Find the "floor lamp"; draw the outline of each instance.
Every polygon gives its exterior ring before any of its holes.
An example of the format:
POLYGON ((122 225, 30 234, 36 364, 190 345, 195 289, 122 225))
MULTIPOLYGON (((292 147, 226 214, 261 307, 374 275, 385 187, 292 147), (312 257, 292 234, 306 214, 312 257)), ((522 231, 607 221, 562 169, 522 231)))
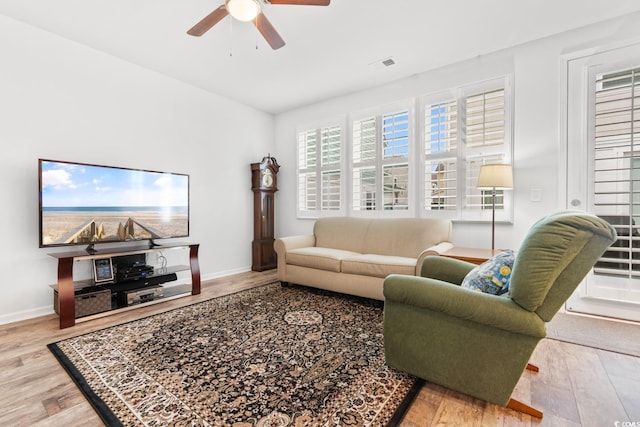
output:
POLYGON ((496 189, 509 189, 513 188, 512 166, 509 164, 487 164, 481 166, 478 178, 477 188, 485 190, 492 190, 492 242, 491 249, 495 250, 495 209, 496 189))

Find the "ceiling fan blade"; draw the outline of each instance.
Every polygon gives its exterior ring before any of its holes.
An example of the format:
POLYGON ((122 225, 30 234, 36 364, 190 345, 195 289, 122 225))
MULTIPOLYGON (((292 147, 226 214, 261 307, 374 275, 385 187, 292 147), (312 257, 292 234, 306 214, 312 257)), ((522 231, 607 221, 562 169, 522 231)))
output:
POLYGON ((323 6, 327 6, 330 4, 330 0, 267 0, 270 4, 293 5, 302 5, 323 6))
POLYGON ((284 46, 285 44, 284 40, 281 37, 270 22, 263 13, 259 13, 254 20, 254 24, 258 30, 269 44, 274 50, 278 49, 284 46))
POLYGON ((201 36, 210 29, 217 23, 228 15, 225 5, 222 5, 216 9, 204 18, 189 30, 188 29, 187 34, 194 36, 201 36))

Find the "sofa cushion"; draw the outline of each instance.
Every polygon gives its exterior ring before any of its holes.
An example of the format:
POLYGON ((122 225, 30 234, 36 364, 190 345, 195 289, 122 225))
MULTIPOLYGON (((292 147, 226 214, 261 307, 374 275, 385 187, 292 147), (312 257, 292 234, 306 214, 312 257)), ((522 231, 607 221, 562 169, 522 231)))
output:
POLYGON ((464 278, 461 287, 492 294, 499 295, 507 292, 515 257, 513 250, 504 250, 482 264, 471 270, 464 278))
POLYGON ((351 217, 327 217, 316 220, 313 233, 316 240, 316 247, 332 248, 359 253, 363 253, 362 249, 364 240, 370 225, 370 219, 351 217))
POLYGON ((374 254, 405 257, 410 258, 418 258, 422 251, 442 242, 451 241, 451 221, 447 219, 425 218, 378 218, 369 220, 370 224, 359 252, 366 254, 374 254))
POLYGON ((321 247, 305 247, 291 250, 286 253, 286 261, 288 264, 331 271, 337 272, 341 272, 341 259, 358 255, 357 253, 349 251, 337 249, 321 247))
POLYGON ((388 256, 372 254, 362 254, 353 256, 345 257, 342 261, 342 271, 343 273, 385 278, 390 274, 398 274, 415 275, 416 259, 396 256, 388 256))
POLYGON ((364 254, 373 254, 417 258, 424 250, 440 243, 451 241, 451 220, 428 218, 371 218, 349 217, 328 217, 318 219, 314 226, 314 236, 316 240, 316 246, 339 249, 364 254))

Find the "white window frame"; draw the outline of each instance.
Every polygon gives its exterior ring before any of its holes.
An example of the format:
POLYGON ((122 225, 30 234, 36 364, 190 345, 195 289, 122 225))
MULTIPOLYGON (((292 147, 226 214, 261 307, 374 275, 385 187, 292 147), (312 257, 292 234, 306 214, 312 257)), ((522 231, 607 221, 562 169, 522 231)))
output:
POLYGON ((340 216, 346 214, 346 183, 347 175, 346 160, 345 156, 347 143, 346 118, 341 116, 340 118, 330 119, 297 127, 296 134, 296 209, 298 218, 316 218, 328 216, 340 216), (334 127, 339 127, 341 136, 340 159, 340 164, 322 165, 322 130, 334 127), (336 170, 340 170, 340 205, 339 209, 323 209, 323 203, 322 198, 323 194, 322 183, 323 173, 331 172, 336 170), (310 172, 314 173, 317 185, 316 204, 316 209, 302 210, 300 196, 301 198, 300 178, 303 173, 308 173, 310 172), (314 167, 304 168, 301 165, 300 140, 300 133, 314 131, 316 134, 316 163, 314 167))
MULTIPOLYGON (((420 216, 446 218, 458 221, 491 221, 492 209, 471 208, 467 206, 468 185, 472 185, 467 177, 467 162, 475 157, 495 157, 490 162, 508 163, 513 165, 513 96, 512 75, 506 75, 501 77, 446 90, 421 96, 418 100, 419 121, 418 164, 420 177, 418 181, 420 205, 418 209, 420 216), (503 145, 471 148, 466 147, 464 122, 465 118, 465 105, 467 97, 500 89, 504 89, 504 141, 503 145), (455 152, 442 153, 429 156, 425 155, 426 131, 426 124, 425 109, 431 105, 456 99, 457 105, 457 135, 455 152), (432 174, 424 168, 428 158, 434 160, 455 158, 457 163, 456 172, 456 196, 455 209, 426 209, 426 186, 427 174, 432 174)), ((513 222, 513 191, 507 190, 503 192, 504 202, 504 209, 496 209, 496 222, 513 222)))

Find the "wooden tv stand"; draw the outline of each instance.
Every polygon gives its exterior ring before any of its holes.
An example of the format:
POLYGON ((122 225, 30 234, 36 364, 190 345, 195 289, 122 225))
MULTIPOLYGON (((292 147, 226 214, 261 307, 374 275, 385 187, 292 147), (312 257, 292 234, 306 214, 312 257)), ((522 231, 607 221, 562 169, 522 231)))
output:
POLYGON ((74 261, 91 260, 98 258, 113 257, 165 251, 173 249, 184 249, 189 248, 189 266, 178 266, 172 269, 173 271, 190 270, 191 276, 191 295, 196 295, 201 293, 200 271, 198 260, 198 254, 199 244, 164 244, 158 246, 148 245, 130 246, 119 248, 100 249, 92 252, 82 251, 51 253, 47 254, 58 259, 58 280, 57 285, 52 285, 57 290, 59 319, 60 329, 74 326, 76 322, 75 309, 75 291, 80 282, 74 282, 73 275, 74 261))

